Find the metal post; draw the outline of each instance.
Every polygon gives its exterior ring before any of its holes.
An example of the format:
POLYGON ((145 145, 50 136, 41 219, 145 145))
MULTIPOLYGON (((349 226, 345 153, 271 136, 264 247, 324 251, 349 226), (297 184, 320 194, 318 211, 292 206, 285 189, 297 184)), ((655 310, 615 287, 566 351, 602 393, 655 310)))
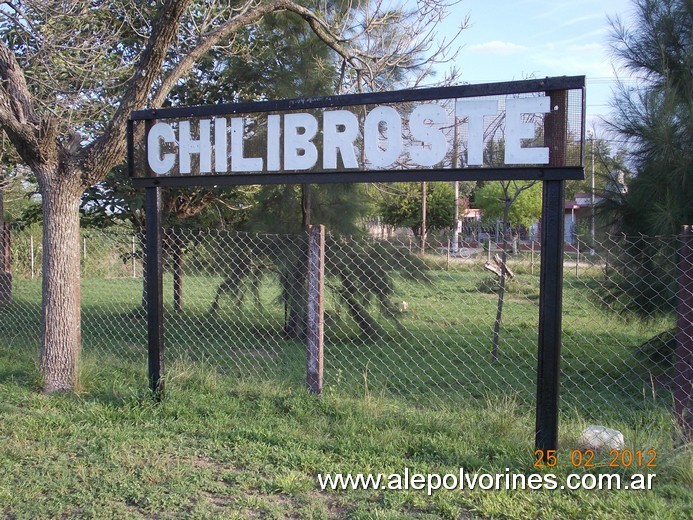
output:
POLYGON ((679 247, 679 273, 677 329, 676 336, 677 341, 674 383, 674 402, 677 419, 685 441, 689 442, 693 440, 693 226, 687 225, 683 227, 682 242, 679 247))
POLYGON ((594 250, 595 244, 595 167, 594 146, 595 142, 594 139, 594 135, 592 131, 590 131, 591 151, 591 219, 591 246, 594 250))
POLYGON ((11 234, 10 223, 8 222, 1 221, 2 231, 2 250, 3 248, 2 271, 5 273, 11 273, 11 255, 12 251, 11 244, 11 234))
POLYGON ((307 295, 307 384, 309 391, 318 395, 322 393, 323 385, 323 356, 324 332, 324 225, 319 225, 308 226, 308 254, 307 295))
MULTIPOLYGON (((454 198, 453 217, 453 226, 452 249, 453 254, 457 257, 459 244, 459 181, 453 181, 454 198)), ((457 118, 455 115, 453 143, 453 168, 460 168, 459 151, 459 131, 457 122, 457 118)))
POLYGON ((32 281, 35 277, 35 257, 34 242, 33 235, 30 235, 30 258, 31 276, 32 281))
POLYGON ((535 241, 533 238, 531 241, 531 257, 530 264, 531 272, 532 276, 534 274, 535 258, 535 241))
POLYGON ((136 279, 136 240, 134 234, 132 237, 132 251, 131 255, 132 265, 132 277, 136 279))
MULTIPOLYGON (((543 203, 542 207, 539 323, 535 444, 536 449, 545 450, 556 450, 558 445, 558 428, 562 307, 563 262, 564 244, 564 211, 565 183, 562 179, 543 182, 543 203)), ((561 166, 565 164, 567 132, 567 107, 568 95, 567 91, 554 91, 550 93, 552 112, 545 119, 545 141, 550 150, 549 166, 561 166)))
POLYGON ((163 337, 163 322, 164 318, 163 305, 163 274, 161 212, 162 206, 161 187, 147 187, 145 196, 146 226, 147 281, 148 348, 149 385, 157 400, 163 399, 164 390, 164 378, 163 355, 164 350, 163 337))
POLYGON ((12 284, 11 261, 11 231, 8 222, 2 221, 2 216, 0 213, 0 235, 1 247, 0 254, 2 254, 0 265, 0 304, 9 304, 12 300, 12 284))
POLYGON ((173 265, 173 291, 174 307, 176 311, 181 311, 183 308, 183 269, 182 246, 179 236, 175 235, 172 241, 173 249, 172 255, 173 265))
POLYGON ((457 256, 459 247, 460 222, 459 215, 459 181, 454 181, 453 185, 454 193, 454 201, 455 199, 454 207, 453 230, 452 251, 455 256, 457 256))
POLYGON ((421 202, 422 222, 421 226, 420 247, 420 251, 422 255, 425 254, 426 238, 427 218, 426 220, 427 212, 427 187, 426 182, 421 182, 421 202))
POLYGON ((558 437, 558 416, 562 311, 563 253, 563 215, 564 181, 545 181, 543 189, 540 278, 539 329, 535 446, 542 450, 557 449, 558 437))
POLYGON ((446 258, 446 270, 449 270, 450 264, 450 253, 451 241, 449 240, 447 241, 446 258))

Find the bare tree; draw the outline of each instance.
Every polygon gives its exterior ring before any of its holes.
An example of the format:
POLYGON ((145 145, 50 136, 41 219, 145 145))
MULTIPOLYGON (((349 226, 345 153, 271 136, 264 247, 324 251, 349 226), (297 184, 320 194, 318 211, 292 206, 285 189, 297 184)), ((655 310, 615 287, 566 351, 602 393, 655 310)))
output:
POLYGON ((11 0, 0 2, 0 125, 20 157, 35 173, 43 201, 43 292, 40 361, 45 393, 73 390, 77 381, 80 343, 79 200, 85 189, 103 179, 124 158, 126 122, 132 110, 160 106, 174 86, 185 80, 197 61, 222 45, 228 53, 249 42, 237 42, 235 36, 270 13, 291 12, 301 17, 342 62, 342 90, 355 90, 418 84, 432 65, 448 58, 451 41, 437 41, 435 28, 451 3, 438 0, 419 0, 415 10, 410 12, 384 1, 316 1, 312 9, 291 0, 247 0, 238 2, 169 0, 154 4, 130 0, 99 0, 92 2, 68 2, 56 0, 11 0))
POLYGON ((494 321, 492 356, 494 362, 498 361, 498 355, 500 340, 500 330, 502 322, 504 299, 507 280, 511 273, 508 268, 507 263, 507 248, 508 244, 507 235, 507 231, 509 224, 509 216, 512 205, 523 192, 531 188, 535 183, 535 181, 521 184, 516 181, 500 181, 503 197, 502 203, 503 209, 501 224, 502 247, 501 254, 498 294, 496 317, 494 321))

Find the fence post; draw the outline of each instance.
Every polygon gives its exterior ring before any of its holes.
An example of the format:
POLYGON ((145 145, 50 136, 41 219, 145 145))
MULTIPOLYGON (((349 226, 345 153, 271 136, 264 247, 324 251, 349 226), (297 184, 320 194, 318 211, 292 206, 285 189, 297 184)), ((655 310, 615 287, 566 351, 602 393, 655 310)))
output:
POLYGON ((2 244, 2 262, 0 266, 0 304, 9 304, 12 300, 12 284, 11 261, 11 233, 9 223, 2 221, 2 215, 0 215, 0 236, 2 244))
POLYGON ((580 246, 579 237, 576 241, 576 278, 579 278, 579 271, 580 251, 580 246))
POLYGON ((2 222, 2 236, 3 258, 3 271, 7 273, 11 273, 11 231, 9 222, 2 222))
POLYGON ((310 392, 320 395, 323 389, 323 354, 324 332, 324 246, 325 238, 323 225, 313 225, 308 227, 308 262, 307 285, 307 376, 306 381, 310 392))
POLYGON ((674 383, 674 396, 676 415, 685 439, 689 442, 693 439, 693 235, 693 225, 683 226, 679 257, 678 317, 677 317, 675 370, 674 383))
POLYGON ((131 254, 132 268, 132 277, 136 279, 136 240, 134 234, 132 237, 132 250, 131 254))
POLYGON ((35 277, 35 259, 34 242, 33 235, 30 235, 30 259, 31 277, 32 281, 35 277))
POLYGON ((145 191, 146 237, 146 267, 148 334, 148 362, 149 386, 156 399, 163 398, 164 388, 163 347, 163 322, 164 318, 163 305, 163 274, 161 214, 162 206, 161 187, 146 187, 145 191))
POLYGON ((532 276, 534 274, 535 258, 535 243, 534 239, 532 239, 531 244, 531 259, 530 264, 531 272, 532 276))
POLYGON ((183 245, 180 237, 175 230, 171 230, 174 235, 172 242, 173 278, 173 287, 174 307, 176 311, 181 311, 183 307, 183 245))
POLYGON ((451 242, 449 239, 447 243, 446 256, 446 270, 449 270, 450 266, 450 252, 451 242))

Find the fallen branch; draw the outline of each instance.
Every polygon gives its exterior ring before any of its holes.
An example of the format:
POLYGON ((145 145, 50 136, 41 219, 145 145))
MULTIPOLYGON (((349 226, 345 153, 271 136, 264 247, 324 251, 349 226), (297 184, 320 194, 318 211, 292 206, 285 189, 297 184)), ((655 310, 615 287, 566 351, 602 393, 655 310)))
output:
POLYGON ((497 253, 492 261, 488 261, 484 263, 484 268, 494 273, 500 278, 502 275, 503 269, 505 270, 505 274, 508 279, 512 279, 515 277, 514 273, 507 265, 503 266, 502 260, 497 253))

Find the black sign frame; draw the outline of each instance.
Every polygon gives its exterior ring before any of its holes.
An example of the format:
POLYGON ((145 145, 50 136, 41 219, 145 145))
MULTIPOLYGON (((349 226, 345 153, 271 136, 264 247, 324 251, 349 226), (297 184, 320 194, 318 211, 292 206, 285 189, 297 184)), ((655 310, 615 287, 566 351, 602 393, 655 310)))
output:
POLYGON ((324 97, 209 106, 149 109, 132 112, 127 128, 128 168, 133 186, 145 189, 147 277, 148 347, 149 385, 155 397, 160 400, 164 394, 164 328, 162 226, 162 187, 215 186, 258 184, 322 184, 331 183, 489 180, 542 180, 543 188, 542 222, 540 237, 541 250, 536 402, 535 448, 545 455, 558 447, 559 390, 562 324, 562 306, 565 180, 584 179, 585 83, 585 76, 572 76, 511 82, 324 97), (134 121, 143 121, 147 124, 160 119, 313 109, 359 105, 543 92, 551 98, 551 106, 558 109, 545 116, 545 139, 551 150, 548 166, 539 168, 527 167, 393 170, 304 173, 277 173, 183 176, 135 177, 134 121), (581 166, 564 166, 567 130, 566 111, 569 90, 582 90, 580 150, 581 166))
MULTIPOLYGON (((134 186, 139 188, 156 186, 169 187, 250 185, 265 184, 311 184, 440 181, 514 180, 579 180, 584 178, 584 166, 548 165, 544 167, 521 167, 481 168, 475 167, 377 170, 283 173, 267 173, 159 176, 139 177, 135 175, 134 133, 133 126, 135 121, 151 122, 168 119, 195 118, 240 114, 255 114, 280 111, 289 111, 409 102, 533 93, 547 93, 572 90, 585 90, 585 76, 566 76, 560 77, 508 82, 405 90, 400 91, 330 96, 258 102, 170 108, 149 109, 132 112, 127 129, 129 175, 134 186)), ((584 98, 583 94, 581 134, 581 147, 584 142, 584 98)))

